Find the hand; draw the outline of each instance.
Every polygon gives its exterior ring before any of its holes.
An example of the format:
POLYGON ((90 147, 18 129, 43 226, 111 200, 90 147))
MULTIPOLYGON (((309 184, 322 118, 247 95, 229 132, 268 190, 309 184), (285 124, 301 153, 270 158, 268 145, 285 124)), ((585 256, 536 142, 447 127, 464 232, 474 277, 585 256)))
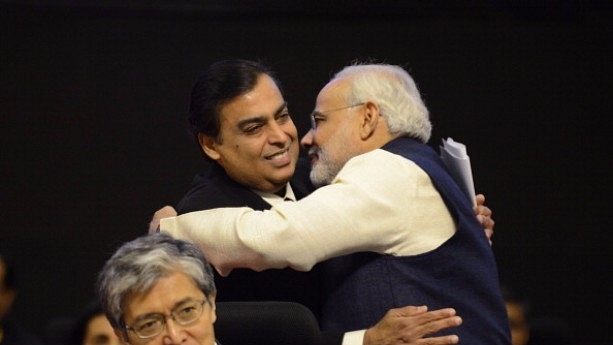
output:
POLYGON ((427 338, 423 338, 430 334, 452 327, 458 326, 462 323, 462 319, 456 315, 455 309, 450 308, 442 309, 428 312, 426 306, 414 307, 416 306, 408 306, 401 308, 391 309, 386 314, 377 324, 366 331, 364 338, 363 345, 392 345, 397 344, 430 345, 455 344, 460 340, 456 335, 450 335, 427 338))
POLYGON ((152 233, 159 232, 160 219, 164 218, 178 216, 176 211, 173 207, 169 206, 164 206, 164 207, 155 212, 152 219, 149 224, 149 226, 148 233, 152 233))
POLYGON ((483 228, 484 228, 485 234, 491 246, 492 242, 491 238, 493 237, 495 221, 491 218, 492 212, 488 207, 484 205, 485 201, 485 196, 482 194, 476 194, 476 205, 474 209, 477 219, 483 228))

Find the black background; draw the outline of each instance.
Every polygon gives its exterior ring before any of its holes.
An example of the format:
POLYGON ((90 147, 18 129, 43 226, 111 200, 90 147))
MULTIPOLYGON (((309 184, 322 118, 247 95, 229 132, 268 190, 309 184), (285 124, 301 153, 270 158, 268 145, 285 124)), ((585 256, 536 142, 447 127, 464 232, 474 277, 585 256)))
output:
POLYGON ((151 214, 162 205, 175 203, 187 189, 193 175, 206 165, 183 127, 189 91, 197 75, 210 63, 225 58, 259 59, 276 69, 300 133, 304 134, 316 94, 332 73, 357 57, 404 65, 414 77, 430 110, 434 128, 431 146, 448 136, 469 145, 477 191, 485 193, 497 223, 493 246, 503 281, 511 283, 531 297, 535 314, 557 316, 568 322, 583 344, 611 344, 611 258, 609 197, 611 193, 611 151, 608 147, 613 111, 613 10, 607 2, 505 2, 464 5, 441 2, 339 1, 324 6, 323 2, 243 1, 138 1, 0 1, 0 98, 1 196, 0 245, 18 261, 21 290, 12 316, 42 335, 46 321, 55 316, 72 315, 93 296, 93 281, 103 262, 121 242, 145 233, 151 214))

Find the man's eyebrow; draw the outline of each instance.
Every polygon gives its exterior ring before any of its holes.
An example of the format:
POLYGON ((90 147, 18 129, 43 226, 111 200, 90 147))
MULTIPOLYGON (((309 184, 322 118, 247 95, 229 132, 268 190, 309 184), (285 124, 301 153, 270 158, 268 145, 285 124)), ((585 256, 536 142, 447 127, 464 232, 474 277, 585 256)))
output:
POLYGON ((313 110, 311 113, 312 116, 322 116, 325 114, 317 110, 313 110))
POLYGON ((236 127, 241 130, 245 127, 251 124, 258 123, 264 123, 266 120, 266 116, 261 115, 263 116, 257 116, 245 119, 242 120, 238 122, 236 127))
POLYGON ((288 107, 288 103, 286 102, 282 102, 284 103, 280 105, 274 113, 274 116, 276 116, 282 113, 288 107))
POLYGON ((188 302, 194 301, 197 300, 192 297, 186 297, 182 299, 174 304, 171 310, 173 311, 184 304, 188 302))
MULTIPOLYGON (((239 128, 243 128, 243 127, 252 123, 258 123, 265 122, 267 116, 265 115, 259 115, 261 116, 256 116, 242 120, 237 123, 237 127, 239 128)), ((273 116, 275 117, 282 113, 287 107, 287 102, 284 102, 274 111, 273 116)))
MULTIPOLYGON (((174 304, 171 309, 171 313, 173 311, 182 305, 188 302, 196 300, 192 297, 185 297, 179 301, 174 304)), ((149 318, 153 316, 160 315, 165 315, 161 313, 151 312, 149 313, 143 314, 136 317, 135 316, 134 322, 135 322, 149 318)))
POLYGON ((140 315, 139 315, 133 319, 135 320, 131 323, 133 324, 142 320, 145 320, 152 317, 159 315, 163 315, 163 314, 153 312, 140 315))
POLYGON ((322 118, 326 119, 328 115, 326 115, 327 113, 327 111, 322 111, 324 112, 317 110, 313 110, 310 115, 313 119, 315 117, 322 118))

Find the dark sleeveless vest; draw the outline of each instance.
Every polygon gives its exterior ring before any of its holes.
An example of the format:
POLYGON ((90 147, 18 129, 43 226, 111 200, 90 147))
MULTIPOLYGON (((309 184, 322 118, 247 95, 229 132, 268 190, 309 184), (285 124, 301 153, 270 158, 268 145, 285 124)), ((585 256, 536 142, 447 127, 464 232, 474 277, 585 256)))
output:
POLYGON ((359 253, 333 259, 321 264, 322 273, 325 278, 324 291, 329 291, 322 309, 322 326, 323 330, 348 331, 371 327, 383 317, 387 310, 408 305, 426 305, 431 310, 452 306, 463 319, 462 325, 436 334, 458 334, 461 344, 478 345, 510 344, 510 334, 505 306, 499 288, 498 275, 493 253, 484 233, 476 218, 468 200, 450 176, 436 152, 427 145, 410 138, 399 138, 381 148, 402 156, 414 162, 429 175, 457 224, 457 232, 439 248, 426 253, 412 256, 395 256, 370 253, 359 253))

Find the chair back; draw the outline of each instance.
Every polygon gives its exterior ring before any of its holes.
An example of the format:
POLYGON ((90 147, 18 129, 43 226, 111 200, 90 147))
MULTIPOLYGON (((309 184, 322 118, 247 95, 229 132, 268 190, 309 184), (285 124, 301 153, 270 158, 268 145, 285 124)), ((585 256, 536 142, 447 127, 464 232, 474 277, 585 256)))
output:
POLYGON ((312 312, 300 303, 269 301, 265 302, 216 302, 217 319, 215 326, 216 337, 221 345, 319 345, 321 336, 318 323, 312 312))

